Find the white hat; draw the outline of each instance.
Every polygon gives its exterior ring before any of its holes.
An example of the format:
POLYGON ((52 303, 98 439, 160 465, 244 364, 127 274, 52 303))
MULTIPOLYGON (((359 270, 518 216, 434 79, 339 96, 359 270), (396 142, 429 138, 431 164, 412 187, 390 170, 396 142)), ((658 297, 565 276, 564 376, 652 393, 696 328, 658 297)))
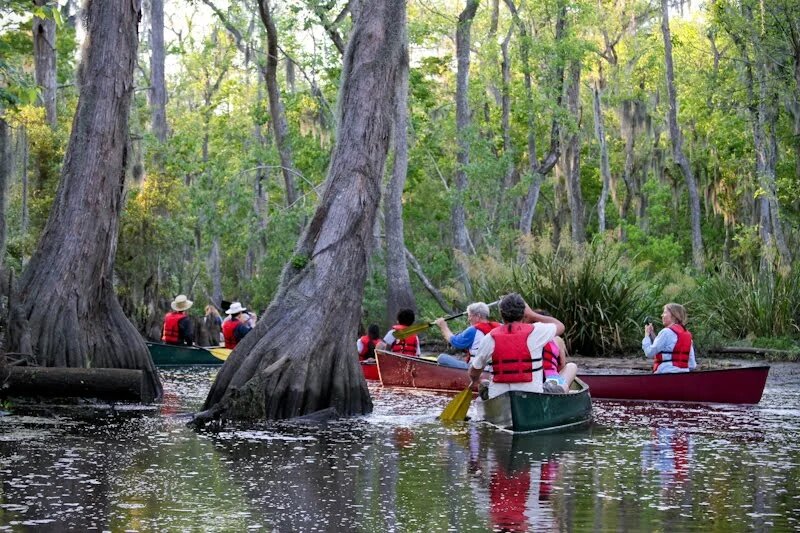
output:
POLYGON ((185 295, 182 294, 177 296, 171 304, 172 309, 179 312, 188 310, 193 304, 193 301, 189 300, 185 295))
POLYGON ((231 315, 233 315, 242 312, 246 310, 246 308, 242 306, 240 302, 233 302, 230 307, 226 312, 226 314, 231 315))

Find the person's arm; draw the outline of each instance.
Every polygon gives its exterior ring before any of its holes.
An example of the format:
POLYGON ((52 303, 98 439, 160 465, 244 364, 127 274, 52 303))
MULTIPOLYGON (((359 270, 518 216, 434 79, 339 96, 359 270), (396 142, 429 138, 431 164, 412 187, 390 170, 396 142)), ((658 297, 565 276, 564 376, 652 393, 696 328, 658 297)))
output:
POLYGON ((450 336, 449 343, 455 348, 461 350, 466 350, 471 348, 473 344, 477 330, 473 325, 458 334, 450 336))
POLYGON ((366 354, 366 347, 363 343, 361 339, 362 338, 359 338, 356 345, 358 354, 362 356, 366 354))
POLYGON ((642 343, 642 348, 647 358, 652 358, 657 354, 664 351, 671 352, 677 341, 677 336, 670 328, 663 328, 653 341, 649 336, 644 336, 642 343))
POLYGON ((235 328, 234 332, 234 336, 237 341, 241 341, 244 336, 251 331, 251 327, 247 326, 246 322, 242 322, 235 328))
POLYGON ((529 335, 527 339, 527 345, 532 357, 534 353, 539 353, 541 358, 541 351, 544 346, 555 338, 557 326, 553 324, 545 324, 539 323, 534 328, 529 335))
POLYGON ((376 344, 376 349, 383 350, 389 350, 394 343, 395 342, 395 338, 393 334, 394 329, 390 329, 386 334, 380 343, 376 344))
POLYGON ((444 317, 439 317, 434 322, 439 328, 445 341, 450 342, 451 337, 454 335, 450 329, 444 317))
POLYGON ((561 371, 567 363, 568 355, 567 349, 564 341, 562 337, 557 336, 552 340, 558 347, 559 351, 559 355, 558 370, 561 371))
POLYGON ((693 344, 693 342, 690 349, 689 360, 689 369, 692 370, 696 369, 697 363, 696 364, 695 352, 693 344))
POLYGON ((555 335, 561 335, 565 332, 565 327, 563 323, 554 317, 542 315, 535 312, 526 304, 523 319, 522 321, 528 323, 543 323, 554 324, 556 327, 556 331, 555 335))

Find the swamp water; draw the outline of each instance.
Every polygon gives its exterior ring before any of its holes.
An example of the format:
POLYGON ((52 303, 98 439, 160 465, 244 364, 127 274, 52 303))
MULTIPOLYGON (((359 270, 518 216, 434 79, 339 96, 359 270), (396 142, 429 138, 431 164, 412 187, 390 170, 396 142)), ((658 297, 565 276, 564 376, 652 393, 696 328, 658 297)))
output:
POLYGON ((540 436, 512 436, 475 422, 445 426, 434 419, 452 396, 384 389, 370 385, 374 406, 373 415, 319 426, 280 423, 201 434, 184 427, 190 413, 201 406, 217 369, 162 370, 166 400, 158 408, 133 406, 79 411, 62 407, 45 412, 0 416, 0 531, 396 531, 400 532, 435 531, 800 531, 800 365, 774 364, 761 402, 758 406, 656 404, 594 401, 594 424, 584 430, 540 436))

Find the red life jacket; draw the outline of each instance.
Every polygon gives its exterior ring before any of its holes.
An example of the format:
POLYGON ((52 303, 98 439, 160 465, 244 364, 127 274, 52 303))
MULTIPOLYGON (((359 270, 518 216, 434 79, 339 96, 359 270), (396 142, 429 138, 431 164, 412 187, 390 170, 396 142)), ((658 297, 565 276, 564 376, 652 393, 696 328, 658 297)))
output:
POLYGON ((489 511, 492 524, 498 530, 513 532, 523 532, 530 531, 530 524, 526 515, 526 506, 531 485, 530 472, 528 468, 514 472, 507 472, 500 468, 492 473, 489 486, 490 500, 490 506, 489 511))
POLYGON ((492 357, 493 381, 497 383, 521 383, 533 381, 533 373, 542 369, 541 365, 534 368, 533 364, 541 362, 541 358, 533 359, 527 345, 527 338, 534 329, 533 325, 514 322, 509 325, 502 325, 491 332, 495 345, 492 357))
POLYGON ((672 352, 660 352, 654 356, 653 371, 655 373, 662 362, 671 362, 673 366, 680 368, 689 368, 689 356, 692 344, 692 335, 681 324, 674 324, 668 327, 677 335, 677 341, 672 352), (671 357, 664 357, 666 355, 671 357))
MULTIPOLYGON (((474 325, 474 326, 478 331, 482 332, 484 336, 489 334, 493 330, 498 327, 503 325, 497 322, 490 321, 486 322, 481 322, 474 325)), ((472 355, 472 346, 466 349, 465 352, 469 359, 472 355)), ((475 346, 474 341, 473 346, 475 346)))
POLYGON ((542 357, 543 355, 543 369, 544 371, 543 376, 545 379, 549 376, 554 375, 559 373, 559 358, 560 351, 558 345, 552 341, 546 344, 543 348, 542 357))
POLYGON ((181 341, 179 333, 179 321, 186 316, 185 312, 179 312, 171 311, 165 315, 164 323, 162 333, 162 341, 171 344, 177 344, 181 341))
MULTIPOLYGON (((412 335, 404 339, 395 339, 391 347, 391 351, 397 353, 409 356, 416 357, 417 353, 418 339, 416 335, 412 335)), ((394 325, 391 329, 398 331, 406 328, 408 326, 402 325, 394 325)))
POLYGON ((238 344, 238 341, 235 337, 234 332, 240 323, 237 319, 232 319, 225 321, 222 325, 222 331, 224 339, 225 348, 232 349, 238 344))
POLYGON ((374 358, 375 354, 375 348, 378 343, 381 342, 381 339, 370 339, 368 335, 365 335, 360 338, 363 347, 359 355, 359 360, 363 361, 368 358, 374 358))

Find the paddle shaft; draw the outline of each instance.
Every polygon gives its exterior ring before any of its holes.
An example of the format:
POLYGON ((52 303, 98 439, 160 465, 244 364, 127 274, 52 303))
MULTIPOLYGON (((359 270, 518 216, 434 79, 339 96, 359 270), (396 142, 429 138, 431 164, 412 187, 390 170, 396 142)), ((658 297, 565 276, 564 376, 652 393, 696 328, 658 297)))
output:
MULTIPOLYGON (((402 340, 412 335, 426 330, 435 325, 435 322, 431 322, 427 323, 414 324, 403 329, 394 331, 394 337, 399 340, 402 340)), ((465 315, 469 312, 465 311, 443 318, 446 322, 465 315)), ((492 307, 499 304, 499 300, 488 304, 488 307, 492 307)))

